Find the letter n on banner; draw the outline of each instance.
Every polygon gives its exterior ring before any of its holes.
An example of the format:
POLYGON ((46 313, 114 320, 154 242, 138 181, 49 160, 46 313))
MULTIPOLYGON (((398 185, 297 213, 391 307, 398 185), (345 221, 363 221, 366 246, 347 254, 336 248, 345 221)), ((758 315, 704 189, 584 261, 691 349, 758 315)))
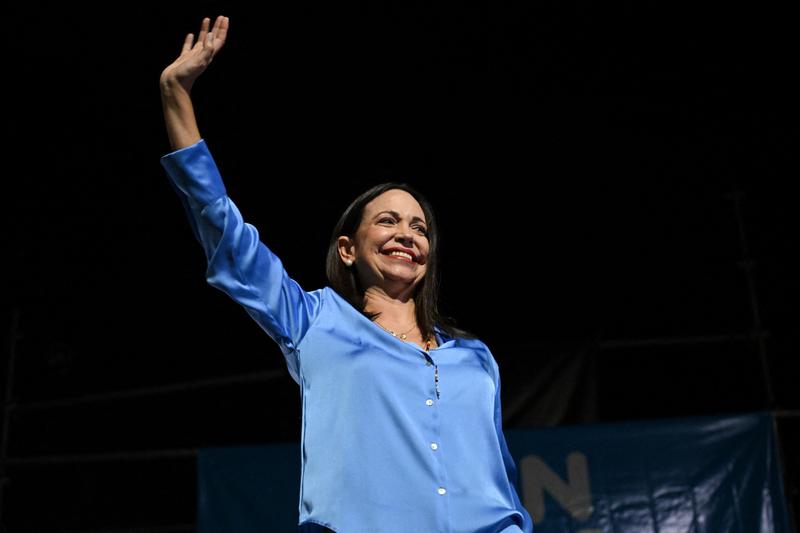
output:
POLYGON ((591 491, 587 459, 585 455, 575 450, 567 455, 566 463, 567 471, 567 481, 562 479, 539 457, 535 455, 529 455, 523 458, 519 465, 525 473, 524 480, 524 491, 529 509, 536 523, 540 523, 545 518, 546 512, 544 492, 548 491, 556 502, 575 519, 583 521, 589 518, 593 512, 591 491))

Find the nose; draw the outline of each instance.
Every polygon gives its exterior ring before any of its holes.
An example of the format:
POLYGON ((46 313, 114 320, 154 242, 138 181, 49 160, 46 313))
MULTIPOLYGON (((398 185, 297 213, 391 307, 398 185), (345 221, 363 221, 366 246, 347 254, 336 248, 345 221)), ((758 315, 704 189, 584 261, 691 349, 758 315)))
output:
POLYGON ((400 243, 405 247, 408 248, 412 248, 413 246, 413 237, 409 235, 405 234, 398 234, 395 240, 400 243))
POLYGON ((410 244, 414 240, 414 236, 409 227, 403 226, 399 226, 396 236, 397 239, 410 244))

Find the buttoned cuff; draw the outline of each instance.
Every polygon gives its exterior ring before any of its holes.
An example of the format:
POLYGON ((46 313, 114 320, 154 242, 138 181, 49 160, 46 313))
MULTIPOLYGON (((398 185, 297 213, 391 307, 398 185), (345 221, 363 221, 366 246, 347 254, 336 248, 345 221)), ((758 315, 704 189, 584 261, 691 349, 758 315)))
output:
POLYGON ((161 157, 160 161, 174 185, 181 192, 193 203, 199 206, 204 206, 227 194, 225 187, 215 162, 204 140, 201 139, 192 145, 177 150, 161 157))

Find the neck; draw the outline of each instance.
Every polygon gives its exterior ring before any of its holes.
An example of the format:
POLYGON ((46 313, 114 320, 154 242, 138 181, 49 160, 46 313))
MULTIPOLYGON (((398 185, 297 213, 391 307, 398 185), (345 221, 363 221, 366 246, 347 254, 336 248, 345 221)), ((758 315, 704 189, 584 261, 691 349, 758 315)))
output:
POLYGON ((416 323, 416 310, 414 298, 409 295, 394 297, 382 290, 374 287, 369 287, 364 294, 364 311, 371 313, 380 313, 378 319, 384 325, 398 328, 405 327, 410 327, 416 323))

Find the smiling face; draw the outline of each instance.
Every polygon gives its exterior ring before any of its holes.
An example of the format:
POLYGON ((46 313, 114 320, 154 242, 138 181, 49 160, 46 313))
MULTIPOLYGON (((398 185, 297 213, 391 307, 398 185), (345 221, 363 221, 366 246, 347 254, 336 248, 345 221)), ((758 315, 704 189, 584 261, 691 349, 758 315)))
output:
POLYGON ((426 219, 421 206, 411 194, 401 189, 391 189, 381 194, 365 205, 361 222, 353 239, 346 236, 339 237, 339 254, 343 261, 354 260, 351 268, 355 268, 362 285, 365 288, 376 285, 389 292, 408 291, 413 295, 413 288, 424 278, 429 251, 426 219))

